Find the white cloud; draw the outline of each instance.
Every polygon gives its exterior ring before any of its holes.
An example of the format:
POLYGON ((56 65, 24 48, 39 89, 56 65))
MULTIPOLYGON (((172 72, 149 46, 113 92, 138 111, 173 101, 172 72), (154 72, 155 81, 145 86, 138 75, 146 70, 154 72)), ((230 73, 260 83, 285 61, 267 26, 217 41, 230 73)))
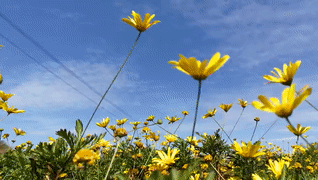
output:
MULTIPOLYGON (((208 38, 215 39, 223 39, 222 50, 236 59, 236 65, 242 68, 247 68, 251 69, 267 62, 276 60, 283 61, 292 56, 301 54, 306 59, 306 53, 310 51, 315 51, 318 44, 318 33, 313 29, 317 29, 317 24, 313 15, 317 13, 313 7, 317 6, 317 2, 309 1, 304 1, 300 3, 280 2, 283 4, 269 5, 262 5, 254 2, 247 3, 232 1, 220 3, 211 1, 202 3, 198 3, 195 1, 172 1, 172 5, 182 13, 186 19, 189 26, 196 26, 205 31, 208 38), (285 3, 289 3, 289 6, 280 6, 285 3)), ((309 60, 314 62, 314 59, 309 60)))
MULTIPOLYGON (((15 98, 12 98, 11 103, 24 108, 30 107, 37 108, 49 108, 56 110, 63 108, 85 109, 86 108, 96 106, 94 103, 88 102, 87 99, 50 73, 46 71, 37 71, 39 72, 34 72, 28 76, 28 81, 26 81, 9 91, 16 94, 15 98)), ((118 66, 101 63, 91 63, 79 60, 71 60, 63 63, 102 95, 108 87, 117 72, 119 68, 118 66)), ((118 105, 123 104, 122 100, 125 96, 119 95, 123 92, 134 92, 139 83, 130 80, 139 78, 138 74, 126 71, 121 73, 111 90, 107 98, 113 100, 111 101, 118 105)), ((43 66, 49 67, 52 65, 50 69, 52 71, 81 92, 97 102, 99 102, 101 96, 97 95, 91 90, 78 80, 76 79, 59 66, 54 63, 48 63, 43 66)), ((102 105, 109 107, 108 103, 102 105)))

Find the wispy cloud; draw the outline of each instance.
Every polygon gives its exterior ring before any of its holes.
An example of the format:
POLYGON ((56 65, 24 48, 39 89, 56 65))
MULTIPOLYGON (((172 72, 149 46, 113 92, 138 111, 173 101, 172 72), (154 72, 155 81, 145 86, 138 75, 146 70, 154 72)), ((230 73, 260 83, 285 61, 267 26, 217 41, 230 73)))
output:
POLYGON ((190 26, 195 26, 205 31, 207 38, 218 39, 222 39, 223 43, 220 44, 223 50, 240 61, 235 63, 239 66, 246 68, 253 68, 270 61, 285 61, 290 60, 290 56, 296 56, 301 55, 305 59, 307 53, 314 50, 317 47, 318 33, 314 30, 317 29, 317 24, 313 15, 315 11, 313 7, 317 6, 317 2, 310 1, 294 2, 292 3, 285 1, 275 4, 262 4, 254 2, 248 3, 244 3, 241 1, 227 1, 221 2, 206 1, 203 3, 198 3, 194 1, 172 1, 173 6, 183 13, 184 17, 188 20, 187 24, 190 26))

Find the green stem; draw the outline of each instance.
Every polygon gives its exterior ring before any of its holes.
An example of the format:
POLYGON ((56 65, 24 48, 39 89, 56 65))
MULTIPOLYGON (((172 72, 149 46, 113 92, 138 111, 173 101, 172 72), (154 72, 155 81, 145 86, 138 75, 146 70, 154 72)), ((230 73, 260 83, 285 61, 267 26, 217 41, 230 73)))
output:
POLYGON ((252 135, 251 140, 252 141, 254 135, 257 127, 258 121, 256 121, 256 124, 252 135))
POLYGON ((212 117, 219 127, 221 128, 222 132, 224 132, 224 133, 228 138, 231 142, 232 144, 233 142, 230 138, 229 136, 224 130, 220 124, 218 123, 214 117, 212 117))
POLYGON ((118 149, 121 139, 119 139, 117 145, 113 156, 110 164, 105 177, 104 180, 107 180, 108 175, 112 166, 112 164, 115 158, 116 154, 118 150, 118 149))
POLYGON ((197 80, 199 81, 198 93, 196 105, 195 119, 194 120, 192 132, 191 140, 192 140, 194 135, 197 118, 197 115, 199 103, 201 91, 201 80, 197 80))
MULTIPOLYGON (((155 146, 153 146, 149 156, 148 157, 148 158, 145 163, 144 165, 146 165, 151 157, 152 157, 153 153, 153 151, 155 148, 155 146)), ((142 169, 138 176, 138 179, 140 177, 144 169, 142 169)))
POLYGON ((9 115, 8 113, 4 118, 0 120, 1 121, 5 120, 9 115))
POLYGON ((245 108, 243 108, 239 117, 234 126, 229 135, 229 137, 230 137, 235 128, 239 121, 242 115, 245 108))
POLYGON ((122 65, 114 78, 106 91, 102 97, 99 103, 95 109, 91 117, 82 134, 80 139, 82 138, 86 131, 95 114, 103 100, 108 92, 115 81, 117 77, 123 68, 126 64, 128 60, 132 53, 132 52, 136 46, 137 43, 141 35, 141 32, 139 32, 138 37, 137 37, 135 42, 127 57, 125 61, 122 65))
MULTIPOLYGON (((226 124, 226 120, 228 113, 227 115, 227 111, 224 117, 223 128, 223 130, 226 124)), ((221 138, 223 136, 223 132, 226 132, 224 131, 221 132, 221 138)))
POLYGON ((274 122, 269 128, 261 137, 258 141, 260 141, 267 133, 278 120, 278 117, 274 122))
POLYGON ((106 131, 114 138, 114 136, 105 126, 106 131))
MULTIPOLYGON (((304 100, 317 111, 318 111, 318 109, 307 100, 304 100)), ((300 95, 300 93, 296 91, 297 95, 300 95)))
POLYGON ((180 126, 183 122, 185 118, 186 115, 185 114, 182 120, 174 132, 174 135, 176 133, 180 126))
POLYGON ((158 127, 162 129, 166 132, 172 135, 174 134, 168 131, 162 127, 160 125, 156 124, 158 127))
MULTIPOLYGON (((139 32, 139 33, 134 44, 127 57, 125 61, 121 67, 120 68, 116 75, 112 81, 112 82, 102 97, 100 101, 95 109, 93 113, 80 138, 78 139, 81 139, 85 133, 96 112, 98 108, 101 104, 106 95, 110 89, 112 85, 123 68, 127 62, 133 51, 136 46, 137 43, 141 35, 141 32, 139 32)), ((67 163, 71 160, 73 156, 76 152, 72 152, 74 153, 69 156, 69 157, 64 163, 62 167, 63 167, 63 171, 64 170, 67 163)), ((77 142, 75 147, 77 147, 77 146, 80 141, 77 142)))
POLYGON ((297 146, 299 141, 299 136, 297 136, 297 140, 296 142, 297 146))

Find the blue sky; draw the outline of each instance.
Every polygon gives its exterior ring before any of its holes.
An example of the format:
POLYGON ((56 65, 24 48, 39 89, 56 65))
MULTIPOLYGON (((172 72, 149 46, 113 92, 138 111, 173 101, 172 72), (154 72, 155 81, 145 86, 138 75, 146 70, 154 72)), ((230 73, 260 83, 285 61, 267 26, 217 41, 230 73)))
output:
MULTIPOLYGON (((99 92, 103 94, 124 61, 138 35, 138 31, 121 20, 131 15, 132 10, 143 15, 147 13, 156 14, 155 20, 161 21, 142 34, 132 55, 99 109, 88 129, 87 133, 100 133, 104 130, 96 126, 103 118, 110 117, 111 124, 115 124, 117 119, 128 118, 129 122, 136 121, 143 121, 151 114, 164 121, 164 127, 172 131, 176 128, 178 124, 168 125, 165 115, 182 117, 181 112, 186 109, 189 113, 177 134, 184 138, 191 134, 197 95, 198 82, 189 76, 173 68, 169 61, 179 59, 179 54, 189 57, 195 57, 200 60, 209 59, 217 52, 221 52, 221 56, 230 55, 229 61, 218 71, 203 82, 196 131, 212 134, 218 127, 212 119, 200 118, 210 109, 217 108, 216 120, 223 122, 225 115, 224 111, 218 107, 221 103, 234 105, 227 115, 226 131, 230 132, 243 108, 237 104, 240 97, 250 102, 257 100, 258 95, 281 98, 281 92, 285 87, 280 84, 263 84, 267 82, 262 76, 270 73, 274 67, 282 68, 283 64, 303 60, 294 80, 298 90, 307 84, 313 88, 313 94, 307 99, 318 107, 317 84, 317 48, 318 36, 316 19, 318 2, 314 1, 235 1, 182 1, 178 0, 160 1, 137 1, 133 2, 125 0, 113 1, 46 1, 24 0, 10 1, 4 0, 0 8, 2 13, 66 66, 99 92), (117 106, 111 105, 109 101, 117 106)), ((85 127, 101 97, 75 78, 8 23, 0 17, 1 28, 0 33, 14 43, 39 62, 97 103, 92 102, 36 63, 4 38, 0 36, 0 43, 5 46, 0 52, 0 66, 4 79, 1 89, 5 92, 17 94, 7 102, 27 112, 11 115, 1 123, 1 127, 14 138, 13 127, 22 128, 28 134, 17 138, 17 145, 30 140, 37 145, 41 141, 47 141, 49 136, 56 138, 55 132, 63 127, 74 132, 75 120, 81 119, 85 127)), ((277 118, 275 114, 260 111, 248 105, 232 137, 247 142, 250 138, 255 124, 253 119, 258 116, 261 120, 253 140, 259 139, 277 118)), ((300 123, 304 126, 313 126, 312 130, 307 132, 309 142, 317 141, 317 112, 306 103, 302 103, 294 112, 290 119, 294 124, 300 123)), ((287 142, 295 143, 295 136, 287 130, 285 120, 280 119, 265 137, 264 141, 274 142, 287 148, 287 142)), ((0 117, 4 117, 6 113, 2 111, 0 117)))

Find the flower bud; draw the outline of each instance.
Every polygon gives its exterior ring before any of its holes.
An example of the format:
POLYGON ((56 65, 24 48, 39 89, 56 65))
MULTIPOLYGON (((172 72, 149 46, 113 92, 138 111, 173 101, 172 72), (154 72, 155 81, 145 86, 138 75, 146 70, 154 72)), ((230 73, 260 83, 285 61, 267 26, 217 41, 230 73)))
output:
POLYGON ((158 119, 157 124, 161 125, 163 122, 161 119, 158 119))

